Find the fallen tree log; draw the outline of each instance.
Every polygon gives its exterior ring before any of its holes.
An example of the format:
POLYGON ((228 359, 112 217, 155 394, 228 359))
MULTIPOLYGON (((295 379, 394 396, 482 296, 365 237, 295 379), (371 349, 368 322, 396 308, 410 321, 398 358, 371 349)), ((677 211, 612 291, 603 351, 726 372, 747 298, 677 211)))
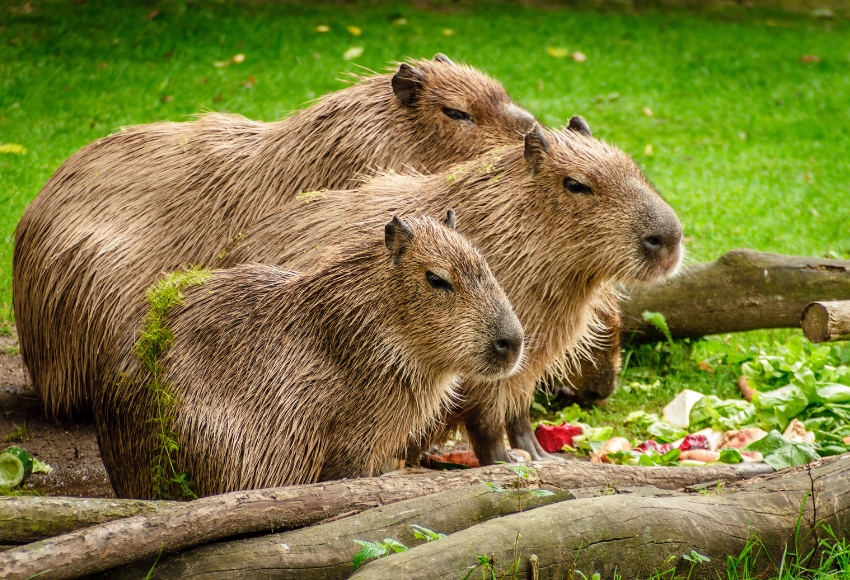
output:
MULTIPOLYGON (((25 580, 38 573, 40 580, 76 578, 155 557, 161 553, 172 553, 226 538, 253 533, 271 533, 313 524, 324 519, 445 490, 471 486, 483 480, 508 485, 517 477, 503 465, 452 472, 441 472, 401 477, 385 477, 335 481, 303 486, 231 493, 194 500, 147 515, 136 516, 83 529, 0 553, 0 568, 6 572, 5 578, 25 580)), ((540 483, 563 489, 612 485, 656 485, 660 488, 673 489, 713 480, 738 481, 772 469, 764 465, 751 464, 697 468, 664 468, 597 465, 584 462, 550 462, 536 465, 540 483)))
POLYGON ((365 565, 351 578, 390 579, 462 578, 472 567, 493 565, 496 577, 514 577, 514 565, 519 568, 516 578, 573 578, 573 566, 589 578, 597 572, 603 577, 643 578, 673 567, 677 576, 688 576, 689 562, 682 557, 695 551, 711 559, 697 568, 693 577, 707 578, 726 577, 727 557, 741 555, 748 546, 755 545, 754 556, 762 545, 764 550, 751 573, 754 578, 770 565, 778 566, 785 549, 796 554, 808 554, 827 533, 823 526, 829 526, 840 540, 850 535, 850 456, 821 460, 809 468, 790 469, 754 482, 712 495, 674 494, 667 497, 642 497, 638 495, 615 495, 563 502, 486 522, 442 539, 365 565))
POLYGON ((49 497, 27 496, 0 497, 0 544, 23 544, 47 538, 78 529, 131 516, 151 513, 174 505, 177 502, 113 499, 49 497))
POLYGON ((630 299, 621 302, 622 316, 621 339, 625 341, 655 341, 664 339, 663 334, 642 318, 643 311, 662 312, 674 338, 697 338, 705 335, 770 328, 798 328, 803 310, 813 301, 850 300, 850 261, 810 258, 763 253, 746 250, 737 250, 726 253, 714 262, 689 266, 679 276, 656 285, 629 289, 630 299))
POLYGON ((801 324, 804 334, 811 342, 817 343, 844 340, 850 340, 850 300, 844 301, 833 301, 815 302, 807 306, 803 313, 801 324))
MULTIPOLYGON (((450 534, 490 519, 574 498, 573 494, 553 488, 551 496, 537 497, 527 490, 496 492, 488 485, 480 484, 472 487, 442 492, 373 509, 332 522, 289 532, 236 541, 213 544, 159 559, 150 578, 157 580, 203 578, 207 580, 240 578, 310 580, 347 579, 353 572, 353 558, 360 547, 354 540, 380 542, 389 537, 409 546, 424 542, 414 538, 412 523, 440 533, 450 534)), ((144 578, 151 567, 152 561, 130 567, 113 570, 97 578, 144 578)))

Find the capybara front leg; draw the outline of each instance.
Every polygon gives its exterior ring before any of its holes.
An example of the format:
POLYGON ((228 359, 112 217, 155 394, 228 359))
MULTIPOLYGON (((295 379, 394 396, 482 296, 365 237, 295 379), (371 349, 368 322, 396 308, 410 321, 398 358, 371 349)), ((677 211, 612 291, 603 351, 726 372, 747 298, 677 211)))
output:
POLYGON ((556 460, 557 458, 544 451, 539 444, 532 430, 530 418, 527 413, 517 417, 508 417, 506 425, 509 440, 512 448, 525 450, 529 453, 533 461, 546 460, 556 460))
POLYGON ((504 428, 500 421, 483 421, 467 421, 465 426, 467 433, 476 456, 482 466, 495 464, 497 462, 512 462, 504 443, 504 428))

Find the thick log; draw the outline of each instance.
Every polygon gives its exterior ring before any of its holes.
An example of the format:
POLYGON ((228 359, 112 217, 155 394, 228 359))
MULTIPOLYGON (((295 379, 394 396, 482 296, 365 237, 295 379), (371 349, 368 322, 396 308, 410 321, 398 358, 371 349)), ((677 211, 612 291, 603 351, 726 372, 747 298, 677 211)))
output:
MULTIPOLYGON (((324 519, 446 490, 470 486, 484 480, 509 485, 516 476, 503 465, 477 469, 400 477, 369 478, 328 482, 303 486, 231 493, 203 498, 158 511, 149 515, 136 516, 88 528, 30 544, 0 554, 0 570, 7 572, 5 578, 23 580, 38 573, 40 580, 76 578, 145 560, 152 560, 160 553, 172 553, 234 536, 255 533, 271 533, 313 524, 324 519)), ((563 489, 613 485, 631 486, 656 484, 659 488, 674 489, 711 480, 735 481, 758 475, 760 469, 771 469, 766 466, 746 465, 697 468, 652 468, 598 465, 581 462, 549 462, 537 465, 541 484, 563 489)))
POLYGON ((843 301, 833 301, 815 302, 807 306, 803 313, 801 324, 805 336, 812 342, 817 343, 844 340, 850 340, 850 300, 843 301))
MULTIPOLYGON (((203 578, 207 580, 250 579, 324 580, 345 579, 353 573, 353 557, 361 547, 354 540, 381 542, 392 537, 410 547, 423 542, 414 538, 412 524, 416 524, 441 533, 450 534, 490 519, 574 498, 572 493, 552 488, 553 495, 539 498, 526 491, 508 490, 496 493, 490 486, 482 484, 472 487, 442 492, 373 509, 332 522, 294 531, 244 540, 212 544, 160 559, 151 576, 154 580, 203 578)), ((116 569, 97 578, 143 578, 152 566, 150 561, 127 568, 116 569)))
POLYGON ((751 574, 754 578, 770 565, 778 565, 784 549, 804 555, 817 546, 817 538, 827 538, 826 525, 841 539, 850 536, 850 456, 821 461, 815 467, 798 469, 715 495, 673 494, 669 496, 613 495, 558 503, 529 512, 488 521, 445 538, 365 565, 351 578, 390 579, 462 578, 478 561, 478 555, 495 559, 495 578, 506 571, 505 578, 569 578, 574 565, 587 578, 598 572, 603 577, 644 578, 675 566, 677 577, 688 576, 689 563, 682 557, 693 550, 711 559, 694 570, 693 578, 726 577, 727 556, 739 556, 756 537, 765 547, 751 574), (511 566, 520 559, 516 577, 511 566), (532 566, 537 567, 537 577, 532 572, 532 566), (799 517, 800 527, 795 537, 799 517))
POLYGON ((172 506, 176 502, 111 499, 23 496, 0 497, 0 544, 23 544, 47 538, 78 529, 136 515, 151 513, 172 506))
POLYGON ((665 316, 672 335, 679 338, 695 338, 712 334, 771 328, 798 328, 803 310, 813 301, 850 300, 850 261, 810 258, 763 253, 746 250, 735 250, 725 254, 715 262, 690 266, 675 278, 656 285, 629 289, 631 299, 621 302, 622 314, 621 340, 652 341, 665 338, 658 330, 643 320, 643 311, 660 312, 665 316))

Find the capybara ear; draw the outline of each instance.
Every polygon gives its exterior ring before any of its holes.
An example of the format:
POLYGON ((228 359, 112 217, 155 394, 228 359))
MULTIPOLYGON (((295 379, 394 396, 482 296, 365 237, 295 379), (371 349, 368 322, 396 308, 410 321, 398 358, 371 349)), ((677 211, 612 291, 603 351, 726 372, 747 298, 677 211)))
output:
POLYGON ((525 135, 525 143, 524 156, 529 166, 533 171, 537 171, 544 154, 549 152, 550 148, 547 140, 540 128, 538 124, 531 131, 525 135))
POLYGON ((423 87, 425 82, 425 77, 419 70, 403 62, 399 67, 399 71, 392 77, 392 85, 393 91, 397 98, 406 106, 411 106, 417 99, 419 92, 423 87))
POLYGON ((413 238, 413 233, 405 223, 395 215, 391 222, 385 225, 385 243, 387 247, 391 252, 394 263, 398 263, 399 259, 409 246, 413 238))
POLYGON ((434 61, 454 66, 455 63, 448 57, 445 54, 441 53, 437 53, 434 57, 434 61))
POLYGON ((589 126, 586 121, 582 117, 577 115, 572 117, 569 122, 568 126, 569 130, 580 133, 587 136, 592 136, 591 130, 589 126))
POLYGON ((446 217, 443 221, 443 224, 447 227, 451 229, 455 229, 456 221, 455 217, 455 213, 452 209, 448 209, 446 217))

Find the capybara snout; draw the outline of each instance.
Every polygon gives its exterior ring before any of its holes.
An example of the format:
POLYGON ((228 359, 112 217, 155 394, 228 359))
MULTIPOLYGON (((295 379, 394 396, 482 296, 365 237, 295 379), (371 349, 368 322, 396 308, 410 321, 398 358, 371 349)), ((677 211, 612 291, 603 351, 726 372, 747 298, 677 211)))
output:
MULTIPOLYGON (((493 339, 491 343, 490 355, 492 360, 491 366, 495 371, 495 378, 504 378, 516 372, 521 363, 523 352, 524 334, 519 321, 513 311, 503 307, 493 327, 493 339)), ((479 373, 485 376, 486 373, 479 373)))
POLYGON ((645 261, 647 265, 643 279, 649 281, 674 274, 680 265, 683 257, 683 240, 681 223, 672 208, 656 196, 647 203, 646 217, 639 241, 642 247, 645 261))

